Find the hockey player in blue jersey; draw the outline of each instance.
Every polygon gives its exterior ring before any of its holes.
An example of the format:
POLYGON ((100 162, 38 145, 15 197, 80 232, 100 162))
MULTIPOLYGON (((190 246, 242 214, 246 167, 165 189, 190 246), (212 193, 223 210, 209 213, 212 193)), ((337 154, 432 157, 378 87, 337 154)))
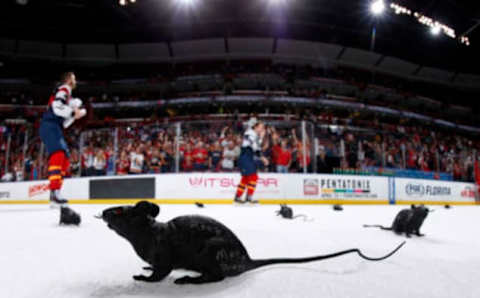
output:
POLYGON ((82 100, 71 97, 72 90, 76 88, 76 78, 74 73, 69 72, 62 75, 61 79, 61 83, 53 92, 49 100, 47 109, 42 118, 40 126, 40 137, 46 148, 48 155, 48 174, 50 193, 50 202, 54 205, 61 205, 69 202, 61 196, 60 191, 63 183, 63 179, 68 171, 70 165, 69 160, 69 151, 63 134, 63 130, 71 125, 76 120, 81 118, 86 115, 86 110, 81 108, 82 100))
POLYGON ((261 162, 262 163, 268 166, 268 161, 265 157, 261 156, 262 142, 263 138, 265 135, 265 126, 263 122, 257 121, 254 117, 248 123, 249 127, 244 134, 243 139, 240 156, 238 160, 238 166, 240 169, 242 177, 237 189, 234 201, 238 203, 243 203, 247 202, 254 203, 258 203, 258 201, 252 199, 258 181, 257 168, 261 162), (247 190, 247 194, 246 201, 241 200, 246 188, 247 190))

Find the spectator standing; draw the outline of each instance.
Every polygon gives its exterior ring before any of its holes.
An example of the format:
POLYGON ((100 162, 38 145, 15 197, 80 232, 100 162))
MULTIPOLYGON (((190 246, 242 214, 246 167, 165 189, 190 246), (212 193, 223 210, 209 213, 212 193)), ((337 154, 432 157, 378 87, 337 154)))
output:
POLYGON ((224 149, 222 158, 221 165, 222 170, 229 172, 234 170, 235 162, 235 161, 238 157, 238 156, 235 144, 233 141, 230 141, 227 146, 224 149))
POLYGON ((193 170, 193 153, 191 144, 188 141, 183 152, 183 157, 182 168, 185 172, 189 172, 193 170))
POLYGON ((14 181, 14 175, 9 171, 6 172, 2 175, 1 180, 3 182, 10 182, 14 181))
POLYGON ((93 163, 93 167, 95 171, 95 176, 104 176, 105 174, 106 162, 105 155, 104 151, 100 149, 101 150, 98 150, 94 158, 93 163))
POLYGON ((82 154, 82 176, 92 176, 94 173, 93 163, 94 157, 94 152, 92 147, 91 145, 86 148, 85 148, 83 153, 82 154))
POLYGON ((25 171, 25 181, 33 180, 32 179, 33 161, 30 157, 27 156, 25 159, 24 165, 25 171))
POLYGON ((319 148, 317 162, 317 172, 320 173, 332 173, 331 168, 327 162, 326 156, 327 158, 325 147, 324 145, 320 145, 319 148))
POLYGON ((288 173, 292 158, 290 149, 287 146, 287 140, 282 140, 280 145, 276 150, 275 157, 276 171, 279 173, 288 173))
POLYGON ((130 174, 141 174, 143 170, 144 160, 144 155, 142 152, 142 148, 141 146, 137 146, 135 150, 135 151, 130 153, 130 174))
POLYGON ((173 147, 171 144, 168 144, 164 145, 164 150, 160 153, 161 161, 162 159, 161 172, 164 173, 169 173, 174 171, 174 164, 175 166, 174 160, 174 156, 173 147))
POLYGON ((20 159, 18 159, 14 166, 15 180, 16 181, 23 181, 24 179, 24 168, 20 159))
POLYGON ((407 169, 416 169, 417 167, 417 154, 413 147, 410 143, 407 143, 407 169))
POLYGON ((160 173, 161 171, 162 160, 160 156, 160 153, 158 149, 155 149, 152 154, 150 161, 150 173, 160 173))
POLYGON ((117 171, 116 171, 118 175, 127 175, 129 171, 130 166, 130 162, 127 153, 124 151, 122 151, 120 155, 120 159, 118 160, 117 161, 117 171))
POLYGON ((111 176, 111 175, 115 175, 115 169, 114 152, 111 145, 109 145, 106 150, 105 153, 106 165, 105 169, 106 171, 106 175, 111 176))
POLYGON ((203 142, 199 141, 197 144, 196 148, 194 149, 192 153, 193 157, 193 167, 195 171, 205 171, 207 168, 208 155, 208 151, 205 148, 203 142))
POLYGON ((211 148, 209 152, 209 169, 213 171, 218 171, 222 157, 222 150, 219 141, 215 141, 211 148))

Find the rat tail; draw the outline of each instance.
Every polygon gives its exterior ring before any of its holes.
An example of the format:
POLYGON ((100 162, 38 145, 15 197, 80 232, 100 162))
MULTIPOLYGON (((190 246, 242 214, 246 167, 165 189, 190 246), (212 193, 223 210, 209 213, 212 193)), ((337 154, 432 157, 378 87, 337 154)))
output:
POLYGON ((368 228, 376 227, 382 229, 382 230, 386 230, 390 231, 394 229, 391 227, 385 227, 381 225, 363 225, 363 227, 368 228))
POLYGON ((388 254, 381 257, 373 258, 375 257, 369 257, 363 254, 358 248, 346 250, 330 254, 318 256, 303 258, 287 258, 271 259, 255 260, 251 260, 251 264, 246 271, 255 269, 264 266, 276 264, 299 263, 303 263, 307 262, 318 261, 333 258, 352 253, 356 253, 362 258, 366 260, 373 261, 379 261, 384 260, 388 258, 397 252, 406 242, 404 241, 388 254))
POLYGON ((314 220, 303 214, 300 214, 295 216, 291 219, 302 218, 303 218, 303 222, 304 221, 310 222, 314 220))

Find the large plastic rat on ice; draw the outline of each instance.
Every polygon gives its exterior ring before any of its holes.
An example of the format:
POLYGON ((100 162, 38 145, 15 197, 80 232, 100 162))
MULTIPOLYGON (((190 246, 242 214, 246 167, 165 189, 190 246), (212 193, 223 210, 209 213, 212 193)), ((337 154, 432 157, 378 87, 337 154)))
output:
POLYGON ((372 261, 379 261, 388 258, 401 248, 404 243, 400 244, 397 248, 385 256, 378 258, 371 258, 363 255, 359 249, 351 249, 326 255, 303 258, 292 258, 255 260, 251 259, 242 243, 231 230, 219 222, 211 218, 195 215, 181 216, 164 223, 154 220, 160 210, 158 205, 146 201, 142 201, 133 206, 125 206, 115 207, 104 210, 100 217, 107 223, 108 227, 129 241, 138 255, 152 267, 143 268, 152 271, 151 276, 137 275, 132 277, 136 280, 151 282, 161 281, 175 269, 184 269, 199 272, 201 276, 195 277, 186 276, 175 280, 175 284, 199 284, 220 281, 227 277, 235 276, 260 267, 268 265, 286 263, 301 263, 322 260, 356 252, 362 258, 372 261))

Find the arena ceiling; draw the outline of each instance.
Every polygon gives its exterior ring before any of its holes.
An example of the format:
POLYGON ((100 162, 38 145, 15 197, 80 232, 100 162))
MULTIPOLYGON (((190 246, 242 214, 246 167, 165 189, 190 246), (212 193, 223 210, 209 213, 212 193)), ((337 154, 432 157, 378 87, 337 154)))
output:
MULTIPOLYGON (((480 74, 477 61, 480 50, 480 28, 474 28, 468 35, 471 45, 466 46, 444 35, 434 36, 423 26, 413 19, 389 12, 379 17, 374 17, 369 10, 370 1, 296 0, 192 0, 196 5, 180 5, 182 0, 139 0, 127 6, 120 6, 117 0, 1 0, 0 5, 0 38, 68 43, 137 43, 174 42, 196 39, 235 38, 247 37, 304 40, 339 45, 345 47, 369 50, 371 46, 372 27, 376 27, 375 52, 386 56, 397 57, 421 66, 439 68, 455 73, 465 73, 480 74)), ((480 18, 480 1, 431 0, 425 1, 399 0, 395 2, 440 21, 455 29, 457 36, 473 28, 480 18)))

